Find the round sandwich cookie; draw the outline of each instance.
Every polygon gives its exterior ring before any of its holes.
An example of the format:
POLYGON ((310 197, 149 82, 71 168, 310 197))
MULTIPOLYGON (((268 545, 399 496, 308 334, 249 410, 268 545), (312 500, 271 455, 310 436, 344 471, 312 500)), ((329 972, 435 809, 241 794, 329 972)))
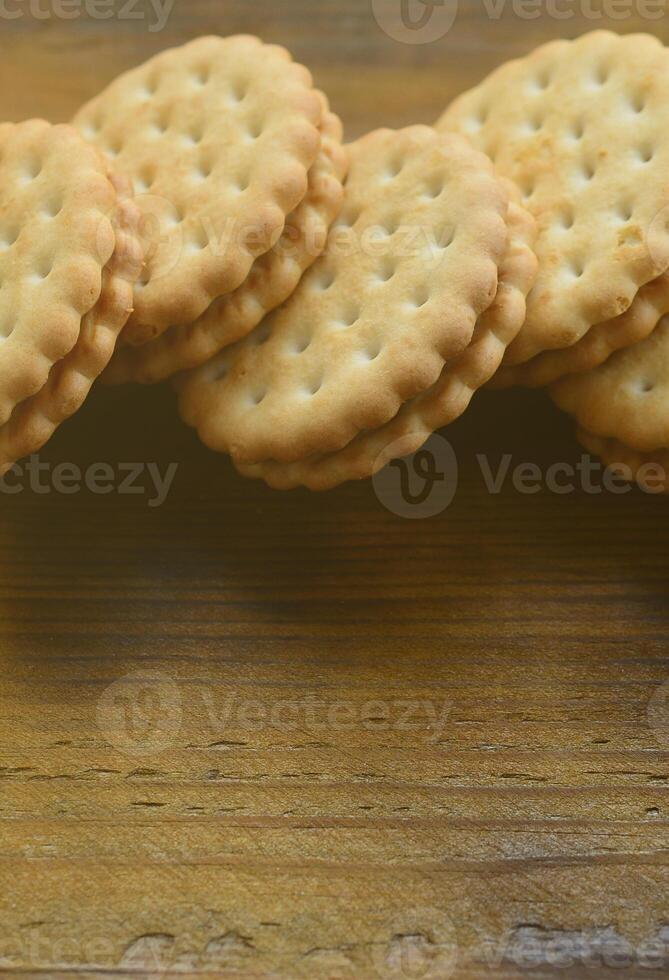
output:
POLYGON ((658 40, 647 35, 622 36, 598 30, 571 41, 554 41, 523 58, 501 66, 477 87, 456 99, 437 123, 439 130, 461 132, 493 158, 497 172, 515 182, 538 224, 537 253, 539 264, 537 280, 530 294, 526 323, 506 354, 505 363, 519 365, 546 351, 573 347, 595 326, 626 313, 640 289, 669 269, 669 52, 658 40))
POLYGON ((238 463, 238 469, 244 476, 262 478, 275 489, 290 489, 301 485, 313 490, 328 490, 346 481, 372 476, 393 459, 415 453, 436 430, 450 423, 464 413, 474 393, 490 379, 499 366, 507 346, 517 335, 525 319, 526 297, 535 279, 538 264, 532 248, 536 235, 535 221, 524 208, 512 201, 508 213, 509 244, 500 268, 497 294, 491 306, 480 316, 471 342, 464 352, 445 364, 437 382, 424 393, 405 403, 394 418, 376 431, 363 432, 339 452, 324 456, 316 456, 291 464, 267 462, 248 467, 238 463))
POLYGON ((106 153, 115 168, 131 177, 141 213, 145 266, 135 290, 134 311, 122 336, 124 343, 140 344, 155 338, 172 325, 192 322, 218 297, 234 290, 245 280, 255 259, 269 250, 282 234, 287 217, 307 194, 307 174, 318 154, 323 105, 306 68, 294 63, 286 50, 247 35, 224 38, 204 37, 162 53, 116 79, 77 113, 73 122, 84 137, 106 153))
POLYGON ((343 184, 348 164, 348 156, 342 144, 342 126, 337 116, 330 112, 324 95, 324 114, 321 130, 321 149, 309 173, 306 197, 288 218, 281 237, 274 247, 256 260, 247 278, 236 290, 214 301, 204 314, 191 324, 171 327, 157 339, 139 347, 124 346, 118 350, 103 378, 106 383, 115 384, 130 382, 149 384, 164 380, 181 371, 197 367, 226 347, 250 333, 265 315, 285 301, 295 289, 305 271, 323 251, 330 226, 338 214, 343 197, 343 184))
MULTIPOLYGON (((37 450, 44 440, 33 431, 35 401, 50 391, 52 374, 79 344, 88 315, 97 307, 103 307, 114 332, 119 333, 132 308, 132 282, 141 268, 137 241, 132 229, 138 216, 123 184, 110 176, 107 161, 70 126, 53 126, 39 119, 21 123, 0 125, 0 422, 3 442, 0 463, 13 462, 21 453, 37 450), (118 273, 111 282, 104 272, 117 255, 118 273)), ((70 381, 66 379, 41 404, 55 422, 65 410, 76 406, 70 381)), ((102 370, 114 347, 98 332, 88 345, 99 356, 98 367, 102 370)))
POLYGON ((132 310, 133 288, 142 267, 142 251, 139 239, 140 214, 132 199, 132 186, 127 178, 110 174, 110 179, 118 194, 117 208, 113 218, 115 241, 114 252, 102 272, 102 287, 98 301, 82 320, 78 339, 70 352, 54 364, 43 387, 36 393, 18 404, 5 424, 0 426, 0 474, 4 473, 19 459, 37 451, 45 445, 59 425, 74 414, 83 404, 94 382, 110 361, 118 337, 132 310))
POLYGON ((490 161, 457 135, 439 134, 424 125, 398 131, 378 130, 352 144, 343 210, 331 230, 324 253, 305 274, 290 299, 266 318, 248 337, 198 369, 179 377, 180 410, 185 421, 195 427, 208 447, 231 454, 238 463, 291 462, 340 449, 364 429, 376 429, 395 415, 403 403, 436 382, 445 361, 460 354, 471 340, 478 316, 492 303, 498 287, 498 268, 507 247, 508 190, 494 174, 490 161))

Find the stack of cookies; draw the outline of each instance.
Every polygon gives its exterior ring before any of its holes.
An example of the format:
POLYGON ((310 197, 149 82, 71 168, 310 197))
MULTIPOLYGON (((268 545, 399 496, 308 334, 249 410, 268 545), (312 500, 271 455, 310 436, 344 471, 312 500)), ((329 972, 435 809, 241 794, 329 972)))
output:
POLYGON ((473 391, 491 378, 525 318, 525 297, 535 277, 534 224, 513 185, 495 175, 491 161, 461 137, 424 127, 374 133, 343 150, 340 124, 304 69, 293 64, 285 52, 248 37, 207 39, 164 54, 118 80, 77 114, 73 124, 132 179, 149 233, 144 243, 147 262, 135 290, 135 307, 104 377, 108 383, 161 381, 176 376, 181 413, 209 447, 230 454, 237 468, 277 486, 329 487, 348 479, 371 475, 395 454, 404 455, 464 410, 473 391))
POLYGON ((58 424, 82 406, 92 383, 110 360, 117 338, 133 308, 133 283, 141 271, 142 257, 138 237, 139 215, 126 179, 111 173, 104 157, 68 126, 55 126, 35 120, 17 124, 0 125, 0 473, 5 473, 16 460, 38 449, 48 440, 58 424))
POLYGON ((81 405, 94 379, 107 368, 109 380, 157 380, 200 362, 251 331, 266 313, 288 297, 306 269, 323 250, 329 226, 340 209, 347 163, 340 124, 304 67, 294 64, 286 50, 242 36, 227 39, 208 37, 163 54, 121 78, 76 114, 72 126, 51 126, 41 121, 0 127, 0 331, 0 470, 41 447, 59 423, 81 405))
POLYGON ((504 65, 474 90, 458 98, 437 122, 438 130, 463 133, 495 162, 496 170, 514 182, 538 225, 536 248, 540 271, 528 301, 527 319, 493 384, 499 388, 514 384, 548 387, 556 403, 577 418, 581 443, 610 464, 621 464, 644 485, 659 476, 669 473, 669 406, 666 393, 669 380, 669 134, 669 52, 656 39, 645 35, 618 36, 601 30, 572 41, 559 41, 543 46, 524 59, 504 65))
POLYGON ((4 170, 0 321, 6 339, 0 351, 1 467, 42 445, 58 422, 78 408, 98 373, 108 383, 174 381, 182 417, 211 449, 228 454, 239 471, 276 487, 324 489, 372 475, 390 460, 416 451, 432 433, 460 416, 481 386, 550 386, 555 401, 578 418, 585 444, 608 459, 623 455, 636 472, 651 460, 669 458, 669 426, 665 426, 663 372, 669 377, 669 52, 654 38, 595 32, 574 41, 557 41, 503 67, 451 105, 435 126, 376 131, 343 147, 341 124, 303 66, 295 64, 285 50, 250 37, 202 38, 162 54, 118 79, 76 114, 72 128, 36 123, 0 127, 0 169, 4 170))
POLYGON ((225 39, 208 37, 164 53, 123 76, 76 114, 73 125, 133 181, 142 219, 145 265, 135 289, 134 308, 107 376, 109 381, 156 382, 199 363, 250 332, 261 319, 291 294, 304 271, 324 249, 327 230, 340 209, 347 163, 340 121, 330 112, 325 96, 313 88, 310 72, 292 62, 288 52, 252 37, 240 36, 225 39))

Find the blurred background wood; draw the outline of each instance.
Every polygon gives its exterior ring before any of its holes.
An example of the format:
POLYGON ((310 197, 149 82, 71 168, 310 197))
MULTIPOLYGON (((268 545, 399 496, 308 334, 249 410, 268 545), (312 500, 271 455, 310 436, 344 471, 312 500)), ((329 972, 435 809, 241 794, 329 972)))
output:
MULTIPOLYGON (((508 481, 499 495, 488 494, 475 455, 510 453, 514 464, 580 460, 570 426, 540 393, 483 394, 448 434, 459 461, 459 488, 451 508, 428 520, 405 520, 383 507, 369 482, 322 495, 277 494, 240 479, 178 422, 169 390, 97 391, 83 411, 58 434, 41 458, 50 461, 179 464, 165 505, 149 507, 149 495, 23 493, 3 497, 0 527, 0 862, 0 971, 24 976, 226 975, 248 977, 648 976, 649 966, 669 974, 669 659, 667 649, 666 501, 641 494, 519 494, 508 481)), ((132 6, 144 19, 110 18, 46 16, 50 3, 7 0, 1 20, 0 101, 5 119, 41 115, 60 121, 121 70, 163 48, 206 32, 252 32, 286 45, 311 68, 353 137, 372 127, 433 120, 449 98, 501 62, 551 38, 605 25, 669 36, 669 17, 648 21, 632 1, 623 20, 595 16, 622 4, 560 2, 576 16, 521 18, 515 6, 461 0, 452 29, 430 44, 399 43, 381 29, 396 0, 177 0, 162 31, 151 3, 132 6)))

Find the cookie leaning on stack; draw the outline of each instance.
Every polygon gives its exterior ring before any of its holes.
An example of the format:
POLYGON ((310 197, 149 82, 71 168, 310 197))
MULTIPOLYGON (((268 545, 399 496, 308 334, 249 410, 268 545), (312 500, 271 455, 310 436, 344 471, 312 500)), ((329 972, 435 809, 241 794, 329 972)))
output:
MULTIPOLYGON (((539 260, 538 280, 529 297, 526 323, 508 352, 496 385, 515 383, 542 384, 568 372, 596 366, 614 347, 632 343, 656 325, 648 317, 643 288, 669 269, 669 234, 666 217, 669 212, 669 51, 649 35, 620 36, 600 30, 571 41, 556 41, 539 48, 527 57, 502 66, 476 88, 455 100, 437 124, 439 130, 461 132, 494 159, 497 171, 512 180, 524 195, 524 204, 538 221, 537 255, 539 260), (640 315, 634 307, 637 302, 645 308, 640 315), (616 319, 628 312, 624 325, 616 319)), ((669 280, 663 278, 653 289, 663 294, 659 308, 667 305, 669 280)))
POLYGON ((110 359, 116 339, 132 309, 132 288, 142 266, 137 235, 138 213, 131 200, 129 186, 121 178, 111 176, 104 158, 69 126, 53 126, 40 119, 0 126, 0 302, 0 473, 5 473, 16 460, 41 448, 59 424, 82 405, 94 380, 110 359))
POLYGON ((435 431, 451 423, 466 410, 474 393, 490 379, 498 368, 507 347, 517 335, 525 319, 526 297, 535 279, 537 263, 532 247, 536 234, 536 225, 529 213, 512 200, 508 214, 509 242, 499 272, 499 284, 493 304, 479 317, 471 342, 461 354, 446 363, 437 381, 427 391, 405 402, 395 417, 375 431, 362 432, 340 451, 291 464, 268 462, 252 465, 237 464, 238 471, 246 476, 261 478, 276 489, 288 489, 302 485, 314 490, 327 490, 345 481, 372 476, 393 459, 416 452, 435 431))
POLYGON ((76 114, 73 125, 132 179, 143 219, 145 267, 135 290, 134 309, 121 341, 141 346, 171 327, 193 322, 219 297, 237 289, 247 277, 255 260, 270 250, 284 231, 286 218, 306 196, 308 173, 321 149, 320 131, 326 107, 305 67, 293 63, 287 50, 244 35, 226 38, 205 37, 163 53, 120 77, 76 114))
POLYGON ((416 126, 397 132, 381 129, 349 147, 351 162, 342 215, 332 228, 325 251, 302 279, 294 294, 246 339, 179 380, 181 414, 208 446, 230 454, 237 464, 294 463, 316 454, 335 453, 366 429, 377 429, 393 417, 405 402, 425 391, 437 380, 445 362, 460 355, 470 343, 478 316, 492 303, 498 287, 498 268, 508 246, 507 215, 510 200, 506 186, 494 176, 490 161, 459 137, 416 126))
POLYGON ((156 383, 184 370, 195 368, 217 354, 220 350, 247 335, 265 316, 291 295, 305 271, 323 251, 330 226, 339 211, 343 196, 343 182, 348 166, 348 156, 342 144, 342 126, 337 116, 330 112, 325 96, 319 93, 324 107, 319 154, 309 172, 307 194, 287 220, 281 236, 272 249, 256 259, 246 279, 237 289, 219 298, 192 324, 172 327, 156 339, 138 347, 127 346, 118 350, 103 379, 112 384, 129 382, 156 383))

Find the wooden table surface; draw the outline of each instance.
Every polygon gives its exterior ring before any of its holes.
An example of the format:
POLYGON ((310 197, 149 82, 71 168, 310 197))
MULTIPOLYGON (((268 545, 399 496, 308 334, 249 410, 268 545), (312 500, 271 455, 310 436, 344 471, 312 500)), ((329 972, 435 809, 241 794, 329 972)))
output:
MULTIPOLYGON (((667 646, 667 501, 638 493, 519 493, 509 478, 498 494, 489 493, 476 453, 546 466, 581 458, 570 424, 541 393, 484 393, 447 435, 458 461, 459 482, 452 506, 425 520, 365 482, 322 495, 275 493, 239 478, 179 423, 168 389, 99 391, 40 457, 51 462, 179 465, 164 505, 150 506, 151 493, 56 493, 31 489, 3 498, 0 525, 0 868, 0 972, 24 977, 211 976, 305 978, 591 977, 669 975, 669 658, 667 646)), ((135 6, 145 19, 79 17, 39 16, 26 0, 7 0, 0 15, 0 99, 2 116, 13 119, 39 114, 60 121, 118 72, 156 51, 202 33, 250 31, 284 44, 312 68, 353 137, 371 127, 433 120, 448 100, 497 64, 547 39, 607 24, 582 0, 571 19, 521 17, 510 1, 498 17, 488 16, 492 4, 462 0, 451 31, 427 44, 399 42, 384 32, 394 0, 177 0, 164 30, 152 31, 151 3, 135 6)), ((614 23, 619 31, 647 29, 669 41, 669 12, 658 22, 634 14, 614 23)))

